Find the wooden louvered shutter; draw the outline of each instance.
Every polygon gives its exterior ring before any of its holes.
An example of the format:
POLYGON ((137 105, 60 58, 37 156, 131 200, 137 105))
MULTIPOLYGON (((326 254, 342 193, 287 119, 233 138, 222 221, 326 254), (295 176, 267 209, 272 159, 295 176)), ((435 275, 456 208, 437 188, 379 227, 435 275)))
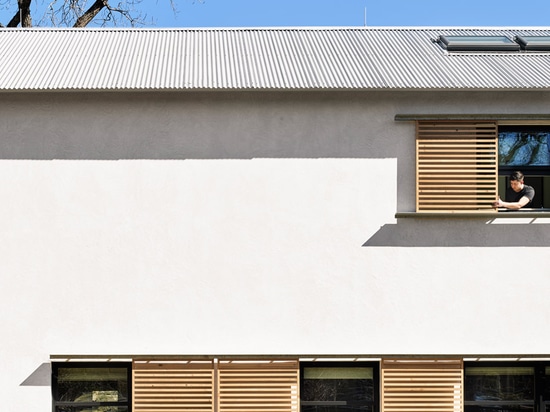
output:
POLYGON ((382 360, 382 367, 381 383, 382 391, 382 412, 417 412, 421 411, 440 412, 463 412, 463 361, 458 360, 382 360))
POLYGON ((498 142, 497 125, 493 122, 439 122, 417 121, 416 153, 417 159, 417 212, 480 212, 495 211, 491 205, 497 198, 498 175, 498 142))
POLYGON ((160 362, 134 361, 133 368, 133 412, 214 412, 214 371, 212 362, 160 362))
POLYGON ((239 362, 221 361, 218 367, 219 377, 219 412, 298 412, 299 396, 298 384, 299 378, 299 366, 297 361, 251 362, 239 362))

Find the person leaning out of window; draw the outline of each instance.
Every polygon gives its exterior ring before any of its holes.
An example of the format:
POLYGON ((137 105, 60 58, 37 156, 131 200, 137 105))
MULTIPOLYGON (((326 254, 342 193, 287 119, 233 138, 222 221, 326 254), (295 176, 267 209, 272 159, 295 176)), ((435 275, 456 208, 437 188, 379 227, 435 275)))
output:
POLYGON ((520 209, 529 204, 533 199, 535 195, 534 188, 524 184, 524 175, 519 171, 515 171, 510 176, 510 187, 506 191, 505 201, 501 201, 500 196, 497 201, 493 203, 494 208, 520 209))

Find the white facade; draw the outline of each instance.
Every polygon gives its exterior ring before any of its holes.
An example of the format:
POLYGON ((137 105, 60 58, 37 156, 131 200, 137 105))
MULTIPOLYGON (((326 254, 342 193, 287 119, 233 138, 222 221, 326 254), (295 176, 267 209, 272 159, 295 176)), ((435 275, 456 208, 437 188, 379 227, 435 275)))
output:
POLYGON ((4 336, 0 352, 3 411, 47 411, 52 408, 47 365, 52 355, 358 355, 371 358, 386 355, 548 355, 546 326, 550 305, 542 293, 550 287, 549 218, 509 219, 468 218, 424 219, 396 219, 395 213, 415 211, 415 124, 394 121, 395 114, 543 113, 550 102, 548 92, 312 92, 76 93, 5 93, 0 101, 0 214, 3 218, 0 254, 0 328, 4 336))

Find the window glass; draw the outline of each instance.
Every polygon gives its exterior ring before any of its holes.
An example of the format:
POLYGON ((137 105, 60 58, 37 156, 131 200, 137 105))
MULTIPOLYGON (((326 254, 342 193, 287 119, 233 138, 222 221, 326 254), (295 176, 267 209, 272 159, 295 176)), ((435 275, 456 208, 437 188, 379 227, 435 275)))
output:
POLYGON ((335 412, 374 411, 377 403, 375 385, 375 371, 374 367, 352 366, 312 366, 302 367, 301 412, 335 412))
POLYGON ((509 128, 499 127, 499 166, 514 166, 518 167, 541 166, 550 166, 550 128, 532 127, 507 127, 509 128))
POLYGON ((530 411, 534 410, 535 391, 535 375, 533 367, 522 367, 480 366, 478 367, 469 367, 465 368, 465 408, 466 412, 476 412, 497 411, 502 412, 525 411, 530 411))
POLYGON ((543 392, 543 398, 545 405, 546 406, 541 409, 548 411, 546 412, 550 412, 550 366, 546 366, 545 369, 544 377, 543 392))
POLYGON ((54 364, 52 368, 52 384, 54 399, 54 412, 127 412, 129 405, 129 372, 130 368, 127 364, 121 365, 115 365, 111 364, 107 366, 103 364, 91 365, 72 364, 68 365, 54 364))
POLYGON ((481 35, 461 36, 440 35, 439 42, 449 51, 518 51, 520 48, 519 44, 514 42, 506 36, 483 36, 481 35))
POLYGON ((537 51, 550 51, 550 36, 516 36, 516 41, 521 45, 522 49, 526 50, 537 51))
POLYGON ((129 410, 128 406, 123 407, 117 406, 77 406, 79 407, 73 406, 57 406, 55 410, 57 412, 128 412, 129 410))
POLYGON ((504 194, 509 186, 509 177, 512 172, 519 170, 525 175, 525 184, 534 188, 535 196, 533 200, 527 207, 531 209, 550 208, 550 126, 546 125, 538 126, 532 125, 524 126, 499 126, 498 138, 499 162, 499 194, 504 194))

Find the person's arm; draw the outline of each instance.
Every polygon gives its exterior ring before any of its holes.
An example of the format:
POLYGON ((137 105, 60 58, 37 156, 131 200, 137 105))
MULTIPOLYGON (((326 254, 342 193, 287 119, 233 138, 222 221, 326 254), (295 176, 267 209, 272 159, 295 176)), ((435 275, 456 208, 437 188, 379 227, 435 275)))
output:
POLYGON ((519 201, 515 202, 505 202, 498 198, 498 200, 494 203, 494 207, 501 207, 515 210, 520 209, 526 205, 531 201, 527 196, 523 196, 519 201))

